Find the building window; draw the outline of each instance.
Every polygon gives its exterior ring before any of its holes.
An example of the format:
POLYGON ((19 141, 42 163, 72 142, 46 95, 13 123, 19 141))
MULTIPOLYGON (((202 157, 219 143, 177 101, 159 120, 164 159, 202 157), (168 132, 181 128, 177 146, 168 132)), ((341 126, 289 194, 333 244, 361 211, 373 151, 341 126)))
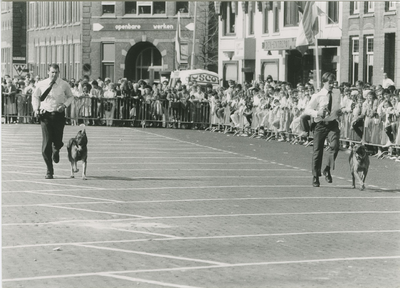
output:
POLYGON ((75 79, 80 78, 80 73, 81 69, 80 64, 81 53, 80 48, 80 44, 75 44, 74 47, 75 54, 74 57, 75 62, 74 73, 74 77, 77 78, 75 79))
POLYGON ((274 6, 273 10, 274 24, 273 28, 273 32, 279 32, 279 10, 277 6, 274 6))
POLYGON ((228 36, 229 35, 235 35, 235 25, 236 17, 235 13, 233 13, 231 5, 229 2, 226 2, 225 9, 224 13, 226 16, 223 23, 224 29, 224 35, 228 36))
POLYGON ((328 24, 336 24, 338 23, 339 15, 339 2, 337 1, 330 1, 327 3, 328 7, 328 16, 328 24))
POLYGON ((115 55, 115 44, 113 43, 103 43, 102 48, 102 75, 103 79, 109 77, 109 78, 115 80, 114 75, 115 55))
POLYGON ((358 37, 355 37, 351 38, 351 62, 350 77, 351 83, 355 83, 358 79, 359 59, 359 39, 358 37))
POLYGON ((238 81, 238 67, 237 62, 233 62, 235 63, 224 63, 224 81, 227 81, 232 80, 236 82, 238 81))
POLYGON ((268 15, 269 13, 269 8, 268 10, 266 6, 263 11, 263 32, 264 34, 268 34, 269 32, 268 26, 270 25, 268 25, 269 19, 268 15))
POLYGON ((163 14, 165 14, 166 8, 166 2, 161 2, 143 1, 139 1, 138 0, 137 5, 138 14, 143 15, 163 14))
POLYGON ((374 48, 374 36, 367 36, 365 37, 366 47, 366 66, 365 81, 369 83, 373 83, 373 68, 374 48))
POLYGON ((359 14, 360 10, 360 3, 357 1, 354 1, 350 2, 350 14, 352 15, 359 14))
POLYGON ((364 3, 364 13, 373 13, 374 11, 375 2, 371 1, 367 1, 365 2, 364 3))
POLYGON ((253 35, 254 33, 254 12, 252 11, 248 13, 249 29, 249 35, 253 35))
POLYGON ((137 2, 135 1, 129 1, 125 2, 125 14, 137 14, 137 2))
POLYGON ((175 2, 175 8, 176 6, 175 13, 176 15, 179 12, 184 13, 188 13, 189 11, 189 1, 179 1, 175 2))
POLYGON ((153 80, 160 79, 160 75, 158 71, 154 71, 154 76, 153 74, 150 78, 150 74, 149 67, 154 66, 158 66, 162 65, 162 57, 159 51, 154 47, 150 47, 145 49, 140 52, 137 58, 136 65, 136 78, 139 79, 148 79, 152 78, 153 80))
POLYGON ((385 1, 385 12, 394 11, 396 10, 396 3, 398 2, 394 1, 385 1))
POLYGON ((297 2, 291 1, 289 2, 284 2, 284 26, 287 27, 298 26, 299 24, 299 11, 298 7, 297 2))
POLYGON ((115 14, 115 2, 113 1, 102 1, 101 6, 102 4, 102 14, 104 15, 111 14, 115 14))

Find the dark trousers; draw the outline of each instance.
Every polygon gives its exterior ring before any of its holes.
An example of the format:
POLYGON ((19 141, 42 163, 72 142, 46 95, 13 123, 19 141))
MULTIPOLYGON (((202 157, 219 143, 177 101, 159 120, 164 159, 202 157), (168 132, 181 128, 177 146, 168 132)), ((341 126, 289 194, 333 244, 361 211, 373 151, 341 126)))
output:
POLYGON ((324 143, 326 138, 329 143, 329 148, 326 153, 324 170, 325 169, 335 169, 335 160, 338 154, 339 148, 340 131, 338 125, 338 121, 332 121, 327 123, 321 122, 316 123, 314 134, 313 147, 312 166, 312 172, 313 176, 317 177, 321 176, 321 171, 324 149, 324 143))
POLYGON ((301 130, 306 132, 309 133, 310 131, 310 126, 309 121, 311 120, 311 116, 309 115, 307 115, 303 114, 300 118, 300 128, 301 130))
POLYGON ((51 113, 47 112, 40 116, 42 132, 42 155, 47 167, 47 173, 54 175, 53 162, 52 155, 53 149, 58 150, 63 147, 63 142, 62 142, 65 123, 65 113, 51 113))

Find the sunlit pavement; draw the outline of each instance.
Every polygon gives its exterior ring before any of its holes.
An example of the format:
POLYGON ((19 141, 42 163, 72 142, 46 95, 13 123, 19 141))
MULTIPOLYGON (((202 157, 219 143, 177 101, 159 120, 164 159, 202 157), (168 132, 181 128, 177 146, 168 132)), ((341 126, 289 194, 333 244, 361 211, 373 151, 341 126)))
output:
MULTIPOLYGON (((79 171, 72 180, 65 146, 61 151, 61 162, 55 165, 55 179, 45 180, 45 166, 41 154, 41 131, 39 125, 2 125, 2 269, 3 287, 108 287, 297 287, 400 287, 400 163, 372 158, 365 191, 351 189, 348 155, 345 151, 339 153, 331 185, 321 177, 321 187, 313 188, 311 184, 311 147, 307 147, 194 130, 122 128, 112 127, 85 127, 89 138, 87 180, 81 180, 79 171)), ((83 127, 66 126, 64 144, 83 127)))

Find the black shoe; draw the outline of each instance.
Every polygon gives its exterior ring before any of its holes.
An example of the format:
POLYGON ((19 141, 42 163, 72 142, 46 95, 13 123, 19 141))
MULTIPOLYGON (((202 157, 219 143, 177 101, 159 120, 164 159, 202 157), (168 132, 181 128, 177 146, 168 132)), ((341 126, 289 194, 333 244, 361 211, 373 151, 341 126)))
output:
POLYGON ((314 176, 313 178, 312 185, 313 183, 313 187, 320 187, 320 185, 319 178, 314 176))
POLYGON ((329 169, 325 169, 323 172, 323 176, 324 175, 326 180, 328 183, 332 183, 333 179, 332 181, 332 175, 331 177, 330 171, 329 169))
POLYGON ((45 179, 53 179, 53 175, 49 173, 47 173, 45 177, 45 179))
POLYGON ((60 158, 59 157, 59 150, 55 149, 54 149, 52 157, 53 157, 54 164, 55 163, 59 163, 60 158))

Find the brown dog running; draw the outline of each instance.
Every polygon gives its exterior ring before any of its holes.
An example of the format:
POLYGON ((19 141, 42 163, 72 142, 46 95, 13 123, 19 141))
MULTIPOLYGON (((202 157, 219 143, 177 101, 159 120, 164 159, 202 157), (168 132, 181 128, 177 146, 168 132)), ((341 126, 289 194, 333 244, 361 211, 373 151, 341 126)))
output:
POLYGON ((71 138, 67 146, 68 153, 68 157, 71 164, 71 178, 74 178, 74 172, 78 172, 79 170, 77 167, 77 162, 81 160, 82 162, 82 169, 83 167, 82 175, 82 179, 84 180, 88 179, 86 178, 87 156, 87 145, 88 141, 85 129, 81 130, 80 130, 75 138, 71 138))
POLYGON ((368 172, 370 161, 369 162, 369 157, 367 153, 366 148, 364 145, 357 144, 352 147, 349 159, 350 169, 352 177, 352 188, 355 188, 355 179, 356 177, 360 185, 360 189, 361 191, 365 189, 365 180, 368 172))

